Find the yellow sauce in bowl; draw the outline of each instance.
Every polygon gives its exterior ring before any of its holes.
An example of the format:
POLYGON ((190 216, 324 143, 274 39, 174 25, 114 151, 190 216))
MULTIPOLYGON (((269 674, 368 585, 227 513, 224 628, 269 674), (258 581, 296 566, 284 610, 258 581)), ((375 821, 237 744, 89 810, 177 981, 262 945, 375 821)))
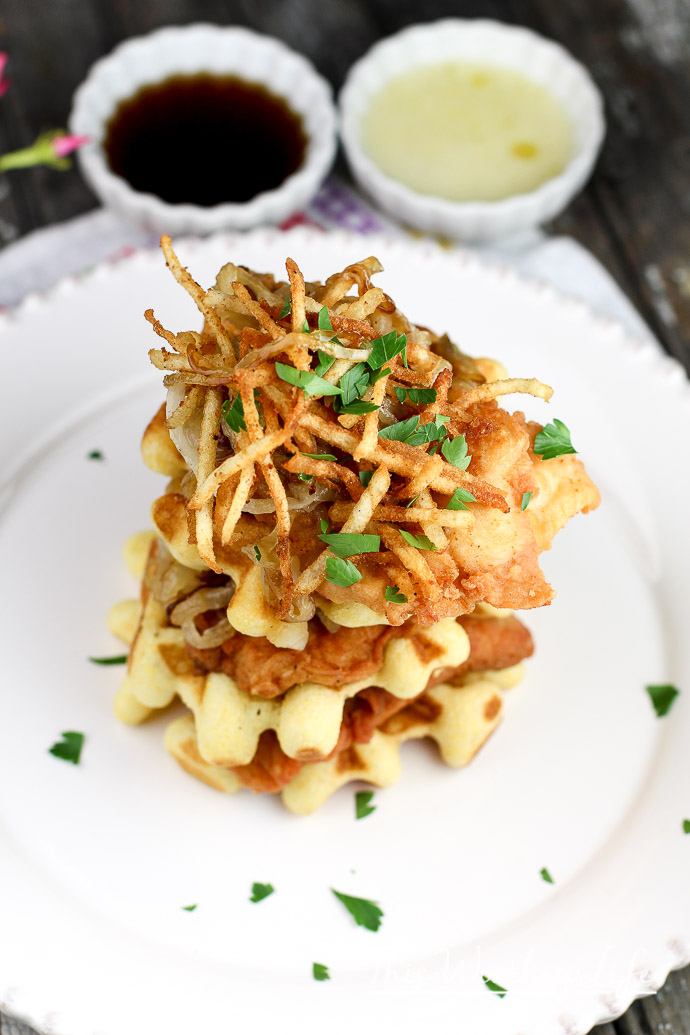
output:
POLYGON ((564 107, 545 88, 510 70, 488 65, 451 62, 437 65, 422 66, 391 80, 372 99, 362 127, 362 146, 367 154, 383 172, 421 194, 432 195, 455 201, 494 201, 531 191, 562 172, 573 155, 573 129, 564 107))

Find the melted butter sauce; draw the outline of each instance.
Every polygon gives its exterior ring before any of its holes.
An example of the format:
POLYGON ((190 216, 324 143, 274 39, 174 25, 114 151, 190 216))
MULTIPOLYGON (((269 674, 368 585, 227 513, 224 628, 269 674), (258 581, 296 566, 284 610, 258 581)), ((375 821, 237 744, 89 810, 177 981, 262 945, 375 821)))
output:
POLYGON ((562 105, 545 88, 510 70, 491 66, 453 62, 420 67, 390 81, 372 100, 363 124, 362 147, 383 172, 418 192, 458 201, 492 201, 528 192, 562 172, 573 153, 572 125, 562 105))

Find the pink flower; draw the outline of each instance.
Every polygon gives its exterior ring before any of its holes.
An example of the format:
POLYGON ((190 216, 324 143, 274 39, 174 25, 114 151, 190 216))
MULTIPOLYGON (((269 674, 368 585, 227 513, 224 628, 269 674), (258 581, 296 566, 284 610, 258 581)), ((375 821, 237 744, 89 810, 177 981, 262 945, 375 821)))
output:
POLYGON ((81 136, 66 134, 55 137, 52 141, 52 146, 57 158, 64 158, 71 153, 90 141, 89 136, 81 136))
POLYGON ((10 80, 6 78, 4 74, 6 65, 8 60, 8 56, 6 52, 0 52, 0 96, 7 92, 11 85, 10 80))

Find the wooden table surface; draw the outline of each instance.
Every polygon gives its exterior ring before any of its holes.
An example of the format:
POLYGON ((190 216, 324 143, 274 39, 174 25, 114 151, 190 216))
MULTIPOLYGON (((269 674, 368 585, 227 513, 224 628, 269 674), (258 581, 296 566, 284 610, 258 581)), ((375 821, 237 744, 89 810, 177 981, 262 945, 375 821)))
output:
MULTIPOLYGON (((601 159, 588 187, 552 228, 577 238, 605 264, 665 347, 690 370, 690 40, 690 0, 426 0, 422 6, 409 0, 48 0, 4 0, 0 9, 0 50, 9 51, 12 88, 0 101, 0 152, 28 145, 40 130, 66 124, 73 92, 94 60, 111 50, 120 40, 165 25, 199 21, 245 25, 275 35, 310 58, 335 87, 339 87, 349 66, 377 40, 412 22, 450 16, 494 18, 530 27, 562 43, 589 68, 605 97, 608 132, 601 159)), ((38 169, 12 175, 10 194, 0 200, 0 242, 6 242, 39 227, 68 219, 95 206, 95 199, 77 173, 38 169)), ((599 1035, 690 1035, 690 970, 673 973, 657 996, 636 1002, 621 1019, 593 1030, 599 1035)), ((0 1035, 29 1031, 0 1016, 0 1035)))

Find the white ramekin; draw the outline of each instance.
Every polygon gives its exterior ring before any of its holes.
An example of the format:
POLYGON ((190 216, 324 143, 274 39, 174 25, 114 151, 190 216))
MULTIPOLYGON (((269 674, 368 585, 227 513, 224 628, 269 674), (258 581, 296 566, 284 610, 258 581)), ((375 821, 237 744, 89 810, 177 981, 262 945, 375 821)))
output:
MULTIPOLYGON (((92 141, 78 152, 84 179, 104 203, 154 230, 175 233, 205 233, 222 229, 245 229, 262 224, 277 223, 303 207, 315 193, 332 164, 336 148, 335 111, 330 86, 305 59, 275 39, 243 28, 198 24, 181 27, 167 27, 120 44, 111 54, 95 63, 74 97, 69 127, 72 133, 88 135, 92 141), (119 103, 143 87, 177 74, 201 73, 237 75, 248 81, 259 83, 288 102, 291 108, 302 117, 308 142, 302 166, 274 190, 263 192, 245 203, 227 203, 206 207, 190 204, 170 204, 149 193, 134 190, 124 179, 111 171, 102 145, 108 121, 119 103)), ((266 149, 269 156, 271 141, 267 138, 266 149)), ((193 155, 184 155, 185 160, 195 160, 193 155)))
POLYGON ((586 181, 591 172, 604 135, 602 98, 587 71, 560 46, 525 29, 487 20, 447 19, 410 27, 376 44, 351 68, 339 97, 341 137, 354 177, 384 210, 399 220, 421 230, 470 241, 494 239, 534 227, 559 213, 586 181), (384 173, 361 148, 362 122, 373 96, 392 79, 416 67, 454 60, 509 68, 546 87, 553 96, 560 101, 572 121, 574 138, 573 156, 564 171, 531 192, 492 202, 457 202, 416 192, 384 173))

